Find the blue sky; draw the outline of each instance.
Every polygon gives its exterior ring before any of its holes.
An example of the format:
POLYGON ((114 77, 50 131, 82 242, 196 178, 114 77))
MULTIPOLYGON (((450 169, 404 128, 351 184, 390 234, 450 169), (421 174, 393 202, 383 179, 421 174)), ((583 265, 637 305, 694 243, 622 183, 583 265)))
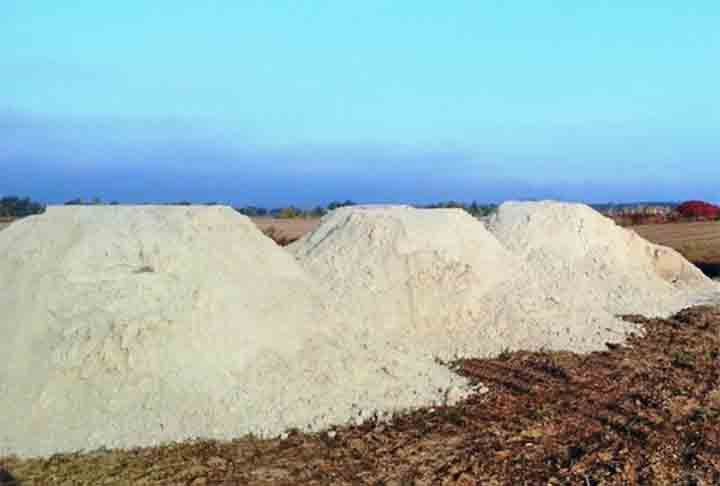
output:
POLYGON ((487 201, 546 197, 591 201, 701 198, 720 201, 720 3, 716 1, 486 1, 476 0, 424 1, 218 0, 206 2, 171 0, 104 2, 77 0, 72 2, 4 0, 0 16, 0 194, 18 193, 49 202, 96 196, 130 202, 188 200, 270 205, 323 203, 339 198, 370 202, 426 202, 448 198, 487 201))

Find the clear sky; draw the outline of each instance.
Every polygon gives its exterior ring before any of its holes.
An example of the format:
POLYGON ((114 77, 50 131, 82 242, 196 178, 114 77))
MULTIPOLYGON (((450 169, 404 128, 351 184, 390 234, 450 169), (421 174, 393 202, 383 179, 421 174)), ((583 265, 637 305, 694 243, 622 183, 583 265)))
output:
POLYGON ((120 2, 33 0, 3 0, 0 14, 0 194, 19 194, 50 202, 94 196, 130 202, 186 200, 268 205, 325 203, 338 198, 370 202, 426 202, 448 198, 487 201, 548 197, 591 201, 701 198, 720 201, 720 1, 636 0, 617 1, 537 0, 362 1, 296 0, 125 0, 120 2))

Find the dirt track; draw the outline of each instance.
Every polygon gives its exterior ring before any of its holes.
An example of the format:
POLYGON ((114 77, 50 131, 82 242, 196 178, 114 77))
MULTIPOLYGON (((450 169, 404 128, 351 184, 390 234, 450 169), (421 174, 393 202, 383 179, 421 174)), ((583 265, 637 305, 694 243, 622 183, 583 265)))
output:
POLYGON ((458 372, 489 385, 490 393, 473 397, 458 406, 427 409, 404 415, 389 424, 369 422, 359 427, 341 427, 330 433, 307 435, 292 432, 286 439, 260 440, 250 437, 228 443, 200 442, 146 449, 57 456, 43 460, 0 459, 6 481, 0 472, 0 484, 9 485, 13 477, 28 485, 51 484, 78 484, 331 485, 339 484, 498 485, 710 485, 720 483, 720 309, 698 308, 682 312, 670 320, 632 319, 645 326, 645 337, 632 337, 626 345, 590 354, 517 352, 489 360, 468 360, 455 363, 458 372))

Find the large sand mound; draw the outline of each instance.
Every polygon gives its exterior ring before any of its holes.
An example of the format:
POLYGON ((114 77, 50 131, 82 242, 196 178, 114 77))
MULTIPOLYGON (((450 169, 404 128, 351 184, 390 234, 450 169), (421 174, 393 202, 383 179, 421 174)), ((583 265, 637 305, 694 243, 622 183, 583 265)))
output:
POLYGON ((462 355, 489 356, 507 348, 594 350, 636 328, 614 316, 620 313, 666 314, 715 294, 718 288, 675 252, 650 244, 584 206, 545 202, 504 204, 487 226, 459 210, 419 210, 406 207, 343 208, 328 215, 317 229, 285 251, 261 234, 249 219, 223 207, 51 207, 46 214, 21 220, 0 233, 0 354, 6 363, 0 370, 0 454, 38 455, 101 447, 129 447, 197 437, 231 438, 248 432, 274 436, 291 427, 313 430, 403 408, 459 399, 467 390, 465 381, 434 361, 462 355))
POLYGON ((120 207, 51 208, 43 215, 25 219, 0 233, 0 357, 0 453, 41 454, 101 447, 125 447, 197 437, 229 438, 243 433, 278 434, 289 427, 316 428, 364 416, 374 410, 389 410, 443 400, 448 387, 464 383, 440 366, 362 340, 329 321, 313 283, 289 254, 259 232, 250 220, 225 207, 180 208, 144 206, 120 207))
POLYGON ((401 343, 447 359, 459 355, 492 355, 504 349, 568 349, 578 351, 602 349, 607 341, 618 341, 636 328, 616 318, 616 314, 643 312, 652 315, 665 315, 696 301, 698 292, 716 288, 699 271, 672 250, 650 244, 586 206, 545 202, 504 204, 488 228, 460 210, 419 210, 405 207, 343 208, 328 215, 318 229, 290 247, 303 267, 325 284, 325 293, 337 314, 358 315, 369 333, 391 333, 390 342, 401 343))
POLYGON ((715 285, 699 270, 673 249, 650 243, 632 231, 619 227, 611 220, 585 205, 545 201, 541 202, 510 202, 503 204, 489 222, 488 228, 508 250, 524 261, 524 272, 535 284, 541 284, 548 293, 576 307, 601 307, 610 312, 619 314, 640 313, 653 316, 668 315, 679 310, 701 296, 703 291, 716 289, 715 285))
POLYGON ((514 257, 478 222, 464 211, 457 209, 421 210, 399 206, 341 208, 325 218, 318 229, 290 247, 302 265, 325 285, 328 303, 339 303, 337 310, 358 316, 372 328, 397 329, 414 334, 427 330, 436 330, 449 319, 456 321, 468 317, 462 314, 466 305, 500 283, 512 279, 517 268, 514 257))
POLYGON ((423 349, 428 354, 450 357, 465 348, 467 326, 484 319, 486 310, 482 299, 490 290, 516 278, 520 263, 475 219, 460 209, 444 209, 422 210, 400 206, 343 207, 325 217, 319 228, 289 247, 304 267, 323 284, 328 305, 345 320, 365 327, 372 334, 388 332, 394 345, 423 349))

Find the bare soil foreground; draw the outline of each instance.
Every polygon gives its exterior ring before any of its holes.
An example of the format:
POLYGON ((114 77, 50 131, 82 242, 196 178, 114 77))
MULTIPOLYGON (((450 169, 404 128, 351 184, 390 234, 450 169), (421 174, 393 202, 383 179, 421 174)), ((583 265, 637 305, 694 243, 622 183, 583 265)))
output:
POLYGON ((643 237, 655 243, 671 247, 683 254, 686 258, 694 263, 707 274, 714 277, 720 277, 720 222, 692 222, 688 223, 657 224, 636 226, 631 228, 643 237))
POLYGON ((504 353, 496 359, 466 360, 452 364, 459 373, 488 385, 489 393, 474 396, 456 406, 421 410, 403 415, 384 425, 372 421, 319 434, 290 433, 285 439, 264 440, 248 437, 229 442, 194 442, 155 448, 52 456, 48 459, 0 459, 0 484, 53 485, 130 484, 134 485, 311 485, 351 484, 388 485, 482 484, 487 485, 720 485, 720 308, 698 307, 683 311, 668 320, 627 317, 645 326, 644 336, 632 336, 625 345, 589 354, 529 352, 504 353))

